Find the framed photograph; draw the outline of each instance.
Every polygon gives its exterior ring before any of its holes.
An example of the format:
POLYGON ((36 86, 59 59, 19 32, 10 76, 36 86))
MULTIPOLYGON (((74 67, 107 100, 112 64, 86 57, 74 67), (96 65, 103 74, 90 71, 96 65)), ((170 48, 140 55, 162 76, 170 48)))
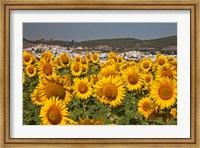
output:
POLYGON ((0 109, 2 117, 1 124, 2 146, 27 146, 31 144, 38 146, 42 145, 47 146, 61 144, 68 146, 89 146, 96 147, 105 145, 116 146, 134 146, 139 147, 150 146, 154 147, 173 146, 184 146, 199 147, 199 141, 199 99, 198 85, 199 55, 199 25, 198 21, 199 13, 199 1, 182 2, 152 1, 109 1, 105 2, 99 1, 31 1, 20 1, 1 1, 1 72, 1 105, 0 109))

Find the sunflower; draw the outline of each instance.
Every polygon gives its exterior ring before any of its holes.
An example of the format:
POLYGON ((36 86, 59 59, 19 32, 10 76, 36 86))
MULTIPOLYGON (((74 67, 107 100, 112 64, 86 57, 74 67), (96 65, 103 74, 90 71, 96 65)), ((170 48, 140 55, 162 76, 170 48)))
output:
POLYGON ((159 79, 159 81, 156 81, 152 84, 150 94, 151 96, 154 100, 156 104, 160 105, 161 110, 162 109, 166 108, 170 108, 172 106, 176 103, 177 95, 177 86, 176 81, 172 79, 171 81, 168 77, 165 78, 159 79))
POLYGON ((44 105, 44 100, 41 99, 41 94, 39 94, 37 86, 31 95, 31 99, 33 103, 34 104, 38 106, 44 105))
POLYGON ((83 74, 87 74, 88 70, 88 65, 84 64, 83 63, 81 67, 82 73, 83 74))
POLYGON ((74 62, 81 62, 81 57, 78 55, 77 55, 74 60, 76 61, 74 62))
POLYGON ((61 57, 57 57, 54 62, 55 66, 59 69, 62 68, 62 64, 60 58, 61 57))
POLYGON ((80 124, 83 125, 103 125, 104 124, 104 120, 103 119, 99 120, 97 120, 94 118, 90 119, 88 116, 84 119, 83 119, 79 117, 78 116, 80 124))
POLYGON ((42 124, 47 125, 62 125, 71 124, 75 124, 77 123, 67 117, 69 116, 68 108, 66 108, 65 103, 58 98, 54 97, 51 97, 45 104, 45 105, 41 107, 40 113, 39 117, 41 118, 42 124))
POLYGON ((170 115, 175 119, 177 118, 177 109, 176 108, 172 108, 170 111, 170 115))
POLYGON ((174 57, 173 60, 171 62, 171 67, 172 65, 174 69, 177 70, 177 61, 174 57))
POLYGON ((117 61, 117 56, 115 52, 109 52, 108 55, 108 59, 113 59, 116 63, 117 61))
POLYGON ((30 77, 34 77, 36 74, 36 70, 37 70, 35 66, 30 64, 28 66, 27 64, 26 70, 26 74, 30 77))
POLYGON ((125 95, 125 89, 122 82, 120 77, 113 77, 109 76, 111 77, 101 77, 103 78, 99 80, 94 87, 94 96, 101 102, 105 104, 109 104, 109 105, 114 107, 117 106, 121 105, 121 101, 124 99, 125 95))
POLYGON ((158 66, 162 66, 166 64, 168 60, 167 59, 166 57, 160 54, 157 54, 156 57, 156 64, 157 62, 158 66))
POLYGON ((44 60, 48 62, 53 58, 53 55, 51 51, 49 50, 47 51, 46 51, 41 54, 40 61, 44 60))
POLYGON ((117 61, 120 65, 124 60, 122 56, 118 56, 117 59, 117 61))
POLYGON ((118 75, 118 72, 116 70, 116 66, 114 65, 108 65, 104 67, 103 67, 100 72, 99 75, 102 76, 106 77, 113 76, 114 76, 114 77, 118 75))
POLYGON ((66 53, 62 53, 61 55, 60 53, 59 59, 60 57, 61 64, 63 68, 65 68, 69 66, 70 64, 70 56, 66 53))
POLYGON ((74 82, 73 91, 74 89, 73 94, 75 95, 82 100, 84 100, 88 98, 92 95, 92 86, 91 82, 89 82, 88 78, 76 78, 75 80, 74 78, 74 82))
POLYGON ((54 65, 53 61, 47 62, 49 61, 43 60, 39 62, 38 63, 37 67, 38 65, 38 74, 40 79, 43 78, 48 77, 46 76, 51 76, 56 75, 57 72, 56 71, 55 65, 54 65))
POLYGON ((91 55, 88 53, 86 53, 86 56, 85 56, 88 62, 91 61, 91 55))
POLYGON ((81 64, 83 64, 87 65, 88 64, 88 60, 85 58, 81 58, 81 64))
POLYGON ((140 65, 141 68, 143 72, 148 72, 151 68, 152 64, 152 60, 148 58, 146 59, 141 60, 140 65))
POLYGON ((80 76, 82 71, 82 64, 78 62, 73 61, 73 63, 71 65, 70 69, 73 76, 80 76))
POLYGON ((168 77, 170 79, 177 79, 177 72, 174 68, 174 67, 169 64, 165 64, 165 66, 159 66, 157 69, 155 75, 156 73, 156 78, 159 79, 164 77, 168 77))
POLYGON ((153 81, 153 75, 150 73, 145 73, 144 75, 143 73, 143 77, 146 91, 147 90, 150 90, 150 86, 152 85, 153 81))
POLYGON ((148 97, 140 99, 137 105, 138 107, 138 112, 141 114, 147 119, 149 116, 154 110, 154 105, 152 100, 148 97))
POLYGON ((94 53, 92 56, 92 62, 94 63, 98 63, 99 61, 99 54, 98 53, 94 53))
POLYGON ((30 52, 24 51, 23 54, 23 63, 26 65, 28 65, 32 63, 34 59, 33 58, 32 54, 30 52))
POLYGON ((138 67, 130 67, 126 70, 128 71, 124 71, 122 74, 122 77, 128 90, 137 90, 141 88, 143 84, 143 79, 141 74, 140 74, 138 69, 136 68, 138 67))
POLYGON ((71 87, 66 80, 62 80, 64 79, 58 76, 50 76, 52 77, 47 77, 41 81, 40 81, 38 89, 38 91, 41 95, 41 99, 46 101, 47 100, 51 98, 53 96, 57 97, 61 100, 62 100, 67 103, 71 101, 71 87))

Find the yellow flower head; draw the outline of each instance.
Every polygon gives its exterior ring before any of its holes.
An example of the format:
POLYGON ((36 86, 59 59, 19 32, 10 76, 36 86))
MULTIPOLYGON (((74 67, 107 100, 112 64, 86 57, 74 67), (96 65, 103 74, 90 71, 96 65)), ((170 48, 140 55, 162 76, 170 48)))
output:
POLYGON ((161 109, 168 108, 169 108, 175 104, 176 104, 177 94, 177 84, 175 80, 171 80, 167 77, 168 78, 164 78, 157 80, 159 81, 154 81, 154 82, 151 87, 150 95, 154 100, 157 105, 161 105, 160 106, 161 109))
POLYGON ((87 74, 88 70, 88 65, 84 64, 81 65, 82 74, 87 74))
POLYGON ((164 66, 159 66, 157 69, 157 70, 155 74, 156 74, 156 78, 159 79, 164 77, 168 77, 170 79, 177 79, 177 72, 175 68, 174 70, 174 67, 169 64, 165 64, 164 66))
POLYGON ((91 119, 88 117, 87 117, 84 119, 83 119, 79 117, 78 116, 80 124, 83 125, 103 125, 104 124, 104 120, 103 119, 99 120, 94 119, 96 118, 91 119))
POLYGON ((54 61, 49 61, 49 62, 45 60, 43 60, 37 63, 39 64, 37 65, 38 69, 38 74, 40 79, 50 76, 56 75, 57 71, 56 73, 56 68, 54 67, 56 67, 53 62, 54 61))
POLYGON ((78 55, 77 55, 74 60, 76 62, 81 62, 81 57, 78 55))
POLYGON ((72 61, 74 62, 72 63, 70 69, 73 76, 80 76, 82 72, 82 64, 79 62, 72 61))
POLYGON ((30 77, 34 77, 36 74, 36 70, 37 70, 35 66, 30 64, 28 66, 27 64, 26 70, 26 74, 30 77))
POLYGON ((122 56, 118 56, 117 59, 117 61, 120 65, 124 60, 122 56))
POLYGON ((129 67, 126 72, 125 70, 122 74, 123 74, 122 77, 128 90, 137 90, 141 88, 143 84, 143 80, 142 76, 139 72, 137 68, 135 66, 133 67, 129 67))
POLYGON ((88 99, 92 94, 92 86, 91 82, 89 82, 88 78, 78 78, 74 79, 73 94, 77 96, 79 98, 83 100, 88 99))
POLYGON ((41 94, 42 100, 46 100, 45 101, 49 99, 54 96, 60 98, 58 99, 62 100, 67 103, 71 101, 71 87, 66 80, 62 80, 64 79, 58 76, 52 76, 41 80, 39 84, 38 91, 41 94))
POLYGON ((140 99, 137 106, 138 106, 138 112, 141 114, 147 119, 152 112, 153 112, 155 107, 154 106, 153 101, 149 98, 148 97, 140 99))
POLYGON ((61 53, 63 54, 59 54, 61 55, 59 56, 62 67, 65 68, 69 66, 70 64, 70 56, 66 53, 61 53))
POLYGON ((141 68, 143 72, 147 72, 151 69, 152 63, 151 59, 148 58, 146 59, 141 60, 140 65, 141 68))
POLYGON ((26 51, 24 51, 23 54, 23 63, 26 65, 28 65, 32 63, 34 59, 31 53, 26 51))
POLYGON ((40 61, 43 60, 47 61, 48 63, 53 57, 53 55, 51 51, 49 50, 47 51, 46 51, 41 54, 40 61))
POLYGON ((91 55, 88 53, 86 53, 86 56, 85 56, 88 62, 91 61, 91 55))
POLYGON ((175 119, 177 118, 177 109, 176 108, 172 108, 170 111, 170 115, 175 119))
POLYGON ((101 102, 105 104, 109 104, 109 105, 114 107, 117 106, 121 105, 121 101, 124 99, 125 95, 125 89, 122 82, 120 77, 113 77, 109 76, 111 77, 101 77, 103 78, 99 80, 94 87, 94 96, 101 102))
POLYGON ((94 53, 92 56, 92 62, 94 63, 98 63, 99 61, 99 54, 98 53, 94 53))
POLYGON ((144 89, 149 90, 150 90, 150 86, 152 85, 153 81, 153 75, 150 73, 147 73, 143 74, 143 76, 145 87, 144 89))
POLYGON ((156 62, 158 65, 159 66, 164 66, 167 62, 167 58, 164 56, 160 54, 157 54, 156 57, 156 62))
POLYGON ((54 62, 55 66, 59 69, 62 68, 62 64, 60 58, 61 57, 57 57, 54 62))
POLYGON ((114 76, 114 77, 118 75, 118 73, 116 69, 116 66, 114 65, 108 65, 104 67, 103 67, 100 72, 99 75, 100 76, 109 77, 110 76, 114 76))
POLYGON ((55 97, 51 97, 45 104, 45 105, 41 107, 40 113, 39 117, 40 116, 42 123, 42 124, 47 125, 64 125, 71 124, 75 124, 77 123, 67 117, 69 116, 68 108, 66 107, 64 102, 55 97))
POLYGON ((85 58, 81 58, 81 64, 86 65, 88 64, 88 60, 85 58))
POLYGON ((41 94, 39 94, 37 86, 31 95, 31 99, 33 103, 34 104, 38 106, 44 105, 44 101, 41 96, 41 94))

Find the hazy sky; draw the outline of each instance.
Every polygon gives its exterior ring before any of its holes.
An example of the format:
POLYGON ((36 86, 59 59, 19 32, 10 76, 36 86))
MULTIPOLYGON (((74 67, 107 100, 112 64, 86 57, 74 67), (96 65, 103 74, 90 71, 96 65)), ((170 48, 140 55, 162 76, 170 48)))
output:
POLYGON ((23 23, 23 37, 32 40, 43 39, 41 38, 48 39, 59 40, 72 41, 70 40, 81 41, 99 39, 123 38, 127 38, 148 39, 152 39, 169 36, 173 35, 177 35, 177 24, 175 23, 23 23))

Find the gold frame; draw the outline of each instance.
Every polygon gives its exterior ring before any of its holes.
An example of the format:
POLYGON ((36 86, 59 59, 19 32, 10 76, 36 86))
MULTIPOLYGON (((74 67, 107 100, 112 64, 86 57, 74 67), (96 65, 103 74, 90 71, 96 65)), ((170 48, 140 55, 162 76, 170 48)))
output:
POLYGON ((58 144, 57 146, 83 146, 99 147, 104 146, 108 147, 112 146, 123 147, 125 146, 134 147, 132 146, 141 147, 147 146, 152 147, 161 147, 165 146, 182 147, 200 147, 199 126, 200 128, 200 117, 199 119, 200 112, 198 109, 200 106, 199 102, 200 92, 197 90, 200 88, 199 83, 199 71, 200 69, 199 64, 200 56, 199 52, 200 48, 199 33, 199 12, 200 14, 199 5, 200 7, 199 0, 187 0, 183 1, 179 0, 172 1, 164 0, 160 1, 156 0, 139 0, 141 1, 133 0, 98 0, 94 1, 90 0, 73 0, 75 1, 69 0, 65 1, 61 0, 40 0, 4 0, 0 1, 1 5, 1 21, 0 25, 1 30, 0 51, 0 66, 1 74, 0 81, 1 79, 0 92, 1 96, 0 100, 1 104, 0 109, 1 122, 0 120, 1 130, 0 134, 1 136, 1 146, 5 147, 16 146, 29 146, 32 144, 39 146, 50 146, 50 144, 58 144), (9 57, 10 53, 9 46, 10 40, 9 29, 10 21, 9 23, 10 14, 9 16, 10 10, 14 10, 33 9, 42 9, 47 10, 58 9, 67 10, 72 9, 95 10, 99 9, 104 10, 110 10, 108 9, 117 10, 131 9, 144 10, 190 10, 191 22, 190 20, 191 26, 190 30, 191 34, 191 72, 191 118, 190 124, 191 134, 191 138, 179 139, 110 139, 22 139, 16 138, 12 139, 9 135, 10 131, 9 125, 10 121, 9 117, 10 109, 9 91, 10 86, 9 71, 10 61, 9 57))

